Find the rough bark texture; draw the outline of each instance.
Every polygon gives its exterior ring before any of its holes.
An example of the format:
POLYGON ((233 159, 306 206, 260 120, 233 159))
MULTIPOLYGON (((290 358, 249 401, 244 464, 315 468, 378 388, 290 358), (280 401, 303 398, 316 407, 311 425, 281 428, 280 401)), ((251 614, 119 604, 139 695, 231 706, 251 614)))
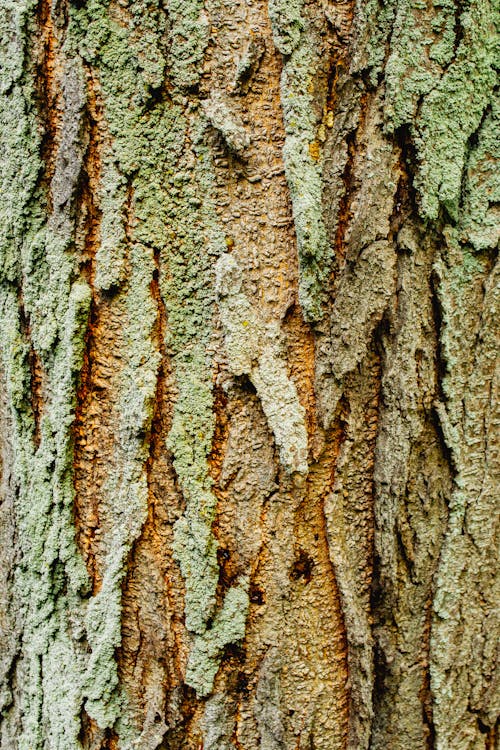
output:
POLYGON ((498 8, 489 0, 11 0, 0 0, 1 67, 0 332, 0 530, 3 560, 0 570, 0 748, 7 750, 230 750, 492 750, 497 746, 498 686, 495 680, 499 590, 495 555, 498 484, 498 230, 498 8))

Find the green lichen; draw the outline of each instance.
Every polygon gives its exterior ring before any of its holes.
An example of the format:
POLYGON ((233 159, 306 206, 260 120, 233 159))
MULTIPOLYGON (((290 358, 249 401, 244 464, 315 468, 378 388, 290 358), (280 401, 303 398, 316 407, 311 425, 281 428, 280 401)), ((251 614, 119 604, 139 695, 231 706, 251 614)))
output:
POLYGON ((500 173, 498 167, 500 160, 500 142, 498 136, 500 129, 500 102, 496 98, 492 103, 491 110, 486 115, 478 133, 477 145, 472 148, 468 158, 462 209, 459 214, 457 237, 463 242, 469 242, 476 252, 497 247, 500 237, 500 173))
POLYGON ((190 87, 197 83, 200 76, 200 66, 209 38, 209 22, 204 11, 204 4, 202 0, 168 0, 167 9, 171 25, 170 37, 171 41, 171 47, 168 59, 169 67, 169 73, 174 84, 180 87, 190 87))
POLYGON ((304 20, 302 15, 303 7, 303 0, 269 0, 268 7, 268 11, 272 26, 273 34, 273 40, 276 47, 283 55, 290 55, 300 42, 301 34, 304 28, 304 20))
POLYGON ((22 731, 19 737, 20 747, 42 747, 44 742, 41 729, 45 723, 59 748, 74 748, 78 734, 82 691, 83 653, 80 642, 83 631, 81 596, 87 585, 87 575, 74 543, 70 428, 73 417, 76 378, 82 363, 83 340, 90 300, 90 290, 84 283, 74 282, 60 323, 65 326, 64 338, 54 349, 51 367, 47 367, 48 387, 52 396, 47 399, 40 427, 40 443, 37 449, 34 440, 34 418, 29 404, 30 388, 27 361, 28 344, 23 333, 16 294, 3 288, 1 295, 0 329, 4 346, 2 350, 2 366, 7 375, 7 394, 10 401, 14 430, 12 437, 16 456, 15 468, 18 487, 16 514, 19 550, 22 562, 14 571, 14 596, 23 620, 23 654, 19 666, 19 677, 23 676, 19 708, 22 718, 22 731), (73 677, 61 682, 61 670, 73 677))
POLYGON ((221 656, 225 646, 242 640, 245 634, 247 616, 249 605, 249 578, 245 577, 240 583, 230 589, 227 593, 222 607, 215 616, 211 627, 202 634, 196 636, 190 654, 186 672, 186 682, 196 690, 198 696, 203 697, 210 694, 219 665, 221 656))
POLYGON ((5 9, 0 18, 0 47, 1 55, 0 76, 0 117, 2 152, 0 171, 0 183, 2 198, 0 205, 0 280, 14 281, 18 276, 20 265, 20 250, 23 238, 28 230, 32 234, 41 223, 40 217, 30 216, 32 196, 36 188, 40 166, 39 147, 40 141, 36 119, 36 112, 28 97, 33 90, 26 78, 24 69, 27 59, 26 37, 36 3, 32 1, 16 2, 4 3, 5 9))
POLYGON ((161 48, 155 42, 154 23, 159 31, 166 26, 164 14, 158 9, 142 16, 139 3, 121 25, 108 14, 108 3, 95 1, 80 9, 72 8, 66 40, 66 53, 81 56, 97 71, 103 102, 103 113, 111 143, 103 154, 99 208, 102 214, 100 233, 101 242, 95 260, 96 285, 104 290, 120 286, 120 301, 127 320, 122 335, 127 359, 117 381, 118 389, 117 417, 119 433, 113 463, 103 490, 106 499, 100 512, 105 550, 101 588, 96 596, 90 600, 85 618, 86 636, 91 649, 83 674, 83 694, 86 709, 102 729, 116 725, 124 742, 134 741, 135 733, 118 679, 115 652, 121 641, 121 589, 128 555, 146 517, 148 492, 145 465, 148 456, 145 436, 150 428, 154 404, 159 355, 153 336, 158 312, 150 289, 155 266, 155 252, 159 252, 166 229, 164 162, 155 158, 170 146, 172 124, 175 120, 163 105, 148 111, 152 87, 161 85, 165 63, 161 48))
POLYGON ((96 265, 95 282, 97 288, 107 291, 119 286, 125 280, 126 274, 125 260, 126 256, 127 240, 126 232, 127 184, 125 177, 117 168, 114 162, 112 152, 102 155, 102 170, 99 203, 102 214, 99 230, 99 245, 96 252, 95 265, 96 265))
POLYGON ((423 100, 416 126, 416 142, 420 165, 416 178, 416 185, 421 195, 422 212, 427 218, 437 219, 440 205, 444 206, 450 216, 456 221, 458 215, 463 171, 469 148, 468 140, 478 129, 486 109, 492 104, 497 80, 496 68, 500 51, 498 39, 491 26, 498 21, 498 13, 487 0, 477 0, 461 17, 463 36, 454 60, 436 86, 423 100))
POLYGON ((119 402, 117 409, 119 416, 119 446, 116 457, 116 467, 107 479, 105 491, 110 503, 101 510, 101 520, 109 535, 107 542, 108 552, 105 559, 101 588, 89 604, 86 619, 87 638, 92 650, 85 673, 86 709, 102 727, 112 726, 121 717, 121 734, 124 738, 128 730, 127 716, 123 716, 125 701, 120 690, 114 655, 121 642, 121 586, 125 572, 127 557, 134 542, 139 536, 147 514, 148 492, 145 464, 149 453, 144 438, 151 425, 160 355, 152 341, 157 312, 151 293, 150 284, 155 265, 152 250, 136 242, 129 249, 129 280, 125 302, 128 318, 123 340, 128 359, 120 378, 119 402))
POLYGON ((173 454, 174 465, 186 502, 185 515, 177 521, 174 531, 174 551, 186 582, 186 625, 191 632, 202 633, 214 611, 218 571, 215 540, 211 530, 216 504, 208 471, 208 456, 211 450, 214 426, 212 379, 209 351, 214 303, 213 261, 224 245, 224 237, 219 228, 211 199, 212 177, 209 153, 203 141, 205 130, 204 120, 196 110, 189 122, 183 119, 183 131, 176 139, 177 146, 172 150, 168 245, 163 260, 169 273, 160 275, 160 286, 169 322, 169 334, 167 343, 171 350, 178 392, 168 444, 173 454), (191 150, 184 149, 184 140, 188 135, 193 145, 191 150))
POLYGON ((215 591, 218 579, 217 548, 211 529, 215 515, 216 499, 211 489, 212 483, 208 473, 207 457, 210 451, 214 427, 212 408, 213 399, 211 385, 202 374, 207 371, 206 353, 203 346, 199 344, 186 356, 179 355, 176 359, 176 377, 179 389, 168 445, 173 452, 175 469, 187 504, 184 516, 175 524, 174 551, 186 583, 186 597, 185 601, 186 627, 195 634, 205 632, 207 622, 214 612, 216 602, 215 591))
POLYGON ((412 121, 420 97, 427 95, 439 80, 444 68, 453 58, 455 39, 455 4, 453 0, 445 0, 428 6, 420 0, 404 0, 395 4, 396 11, 391 38, 391 52, 385 68, 386 95, 385 100, 385 114, 387 120, 394 129, 412 121))
MULTIPOLYGON (((67 63, 62 87, 65 105, 54 178, 51 185, 53 210, 47 221, 48 205, 41 191, 37 192, 39 141, 35 113, 29 109, 34 96, 27 77, 3 103, 4 140, 10 158, 1 176, 9 197, 8 218, 2 236, 2 328, 5 341, 12 341, 2 354, 16 426, 16 466, 20 474, 18 521, 23 562, 14 585, 25 616, 24 644, 28 655, 20 666, 23 688, 20 710, 26 722, 19 740, 21 747, 43 747, 45 726, 57 748, 77 748, 82 702, 103 729, 117 724, 125 744, 135 737, 117 677, 115 651, 121 640, 121 588, 127 556, 141 529, 147 508, 146 449, 144 438, 151 424, 159 354, 151 341, 157 314, 150 287, 157 256, 171 247, 169 235, 172 213, 183 213, 198 191, 188 182, 184 197, 176 198, 172 178, 183 143, 186 123, 179 120, 180 108, 162 103, 151 109, 151 89, 162 85, 165 59, 155 42, 167 21, 163 11, 144 13, 137 3, 122 25, 111 19, 107 2, 93 1, 84 8, 71 7, 65 47, 67 63), (104 102, 104 115, 113 145, 103 155, 101 199, 101 243, 96 259, 96 283, 102 290, 123 284, 120 296, 128 320, 123 333, 128 358, 119 385, 117 410, 120 431, 116 457, 119 474, 111 471, 104 491, 109 500, 101 509, 106 548, 100 593, 87 604, 80 598, 88 578, 74 543, 71 426, 73 420, 77 374, 80 370, 91 291, 78 277, 78 260, 73 248, 75 228, 72 207, 84 152, 80 135, 85 98, 80 56, 97 71, 104 102), (24 312, 29 316, 31 341, 46 371, 48 393, 40 426, 41 440, 38 450, 34 443, 34 417, 30 406, 29 345, 24 335, 14 286, 23 277, 24 312), (91 649, 89 656, 81 638, 85 637, 91 649), (131 213, 134 226, 126 225, 131 213)), ((170 322, 175 333, 186 328, 181 310, 170 322)), ((198 319, 188 321, 188 339, 198 335, 198 319)), ((211 400, 207 399, 201 419, 211 419, 211 400)), ((21 52, 21 64, 9 67, 16 75, 26 68, 21 52)), ((17 20, 23 26, 26 16, 18 13, 17 20)), ((4 78, 7 91, 13 82, 4 78)))
POLYGON ((269 9, 274 37, 278 48, 286 55, 281 80, 281 96, 286 137, 283 152, 285 171, 291 197, 297 241, 299 264, 299 299, 305 318, 309 321, 320 320, 323 314, 322 306, 326 298, 326 285, 332 262, 332 251, 329 245, 322 215, 322 160, 319 146, 316 140, 316 133, 319 123, 314 108, 313 94, 314 82, 319 66, 319 47, 305 18, 299 24, 301 3, 294 3, 290 5, 271 3, 269 9))
POLYGON ((385 116, 388 129, 408 126, 414 138, 419 165, 414 182, 419 192, 422 216, 436 220, 442 206, 453 220, 457 221, 463 173, 469 150, 469 140, 478 129, 488 107, 492 105, 497 78, 496 66, 499 57, 498 26, 498 8, 487 0, 474 0, 460 14, 457 24, 455 3, 448 0, 428 6, 419 2, 405 2, 398 4, 391 41, 391 51, 385 71, 386 93, 385 116))
POLYGON ((457 221, 463 173, 470 149, 469 141, 477 131, 486 112, 494 104, 499 54, 498 5, 490 0, 474 0, 459 9, 452 0, 443 0, 429 4, 416 0, 382 3, 371 0, 356 6, 356 49, 351 68, 352 72, 368 71, 372 84, 376 85, 383 74, 385 85, 385 118, 387 131, 391 132, 404 126, 409 129, 416 147, 418 166, 415 176, 415 185, 419 191, 421 215, 435 221, 443 207, 453 221, 457 221), (390 52, 384 69, 385 48, 388 44, 390 52))
POLYGON ((386 54, 386 46, 394 20, 397 5, 395 0, 357 0, 355 4, 353 27, 352 59, 350 66, 351 73, 355 75, 362 72, 366 73, 370 85, 376 86, 383 67, 386 54))
POLYGON ((177 139, 178 149, 171 185, 170 235, 172 243, 165 258, 170 274, 160 275, 160 285, 168 316, 170 333, 167 342, 171 350, 178 391, 168 443, 173 454, 174 466, 186 503, 185 513, 174 525, 174 551, 186 584, 185 614, 187 627, 195 636, 186 674, 186 682, 204 696, 211 691, 224 646, 243 637, 248 603, 247 582, 229 590, 220 610, 216 611, 215 595, 219 574, 216 554, 217 545, 211 529, 217 504, 208 470, 208 456, 211 450, 214 427, 212 380, 209 352, 215 302, 214 279, 214 263, 225 247, 225 238, 219 226, 211 197, 213 190, 213 173, 209 151, 206 145, 206 120, 194 110, 193 118, 185 124, 194 152, 183 149, 183 139, 177 139))
POLYGON ((16 663, 17 697, 3 717, 15 725, 19 748, 43 748, 48 733, 54 746, 63 750, 78 747, 84 654, 82 596, 88 584, 85 568, 74 541, 71 426, 74 416, 76 384, 81 366, 91 293, 86 282, 78 278, 76 261, 72 252, 74 230, 71 215, 83 150, 79 139, 83 99, 81 70, 76 61, 68 59, 61 74, 66 105, 61 120, 59 155, 56 159, 51 189, 52 212, 49 221, 47 196, 40 186, 40 140, 31 65, 28 52, 32 45, 35 2, 7 3, 2 23, 2 95, 0 99, 1 136, 3 157, 0 171, 3 195, 0 237, 0 295, 1 365, 5 374, 12 427, 16 491, 15 510, 20 560, 11 574, 13 602, 22 626, 22 653, 16 663), (39 423, 39 441, 32 402, 29 354, 31 347, 44 372, 44 401, 39 423))

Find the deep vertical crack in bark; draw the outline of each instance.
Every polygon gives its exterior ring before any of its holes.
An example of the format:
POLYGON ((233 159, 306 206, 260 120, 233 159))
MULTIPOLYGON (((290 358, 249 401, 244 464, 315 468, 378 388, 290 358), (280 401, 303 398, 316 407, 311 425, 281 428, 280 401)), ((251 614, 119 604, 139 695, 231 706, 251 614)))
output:
POLYGON ((36 69, 37 75, 35 81, 42 133, 41 148, 41 162, 43 166, 43 181, 48 191, 48 211, 52 211, 52 198, 50 187, 55 170, 59 136, 64 106, 64 102, 61 89, 61 83, 62 69, 60 57, 60 40, 56 34, 57 30, 54 26, 54 9, 52 0, 39 0, 37 11, 37 18, 39 26, 38 47, 38 56, 36 60, 36 69))
POLYGON ((74 512, 75 516, 76 541, 85 561, 92 583, 92 594, 96 594, 100 588, 101 576, 96 559, 95 536, 99 526, 99 500, 96 486, 90 494, 86 488, 93 483, 90 477, 95 456, 95 446, 89 426, 90 412, 95 409, 96 389, 96 369, 98 365, 98 350, 99 324, 101 300, 95 288, 96 255, 100 240, 100 225, 102 214, 98 199, 102 168, 101 159, 102 141, 104 137, 102 103, 98 98, 91 70, 87 68, 87 99, 86 114, 88 125, 88 139, 80 181, 80 196, 77 219, 77 234, 81 256, 81 271, 89 284, 92 294, 87 330, 85 334, 83 360, 76 397, 75 416, 72 429, 74 442, 73 469, 75 492, 74 512))

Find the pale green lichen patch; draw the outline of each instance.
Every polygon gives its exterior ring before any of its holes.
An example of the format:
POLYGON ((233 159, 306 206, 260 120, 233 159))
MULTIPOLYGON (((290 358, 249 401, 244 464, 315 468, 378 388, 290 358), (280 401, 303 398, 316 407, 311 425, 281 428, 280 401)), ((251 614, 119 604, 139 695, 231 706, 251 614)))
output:
POLYGON ((7 44, 0 46, 6 64, 1 64, 3 88, 0 107, 2 151, 1 174, 4 218, 0 227, 0 297, 1 359, 6 378, 12 428, 11 441, 15 455, 15 510, 20 562, 12 573, 12 598, 23 629, 22 654, 16 661, 16 679, 20 691, 2 719, 16 727, 16 738, 20 748, 41 748, 45 745, 44 728, 56 748, 69 750, 78 746, 85 652, 81 639, 84 633, 82 596, 88 585, 86 570, 74 541, 71 426, 74 418, 77 379, 81 366, 91 293, 86 282, 78 279, 77 262, 73 254, 74 202, 84 148, 81 139, 81 116, 84 99, 82 74, 77 60, 67 58, 60 72, 64 102, 59 131, 59 146, 50 187, 51 217, 46 191, 38 184, 41 173, 40 144, 32 66, 27 50, 32 49, 36 3, 10 3, 0 28, 7 44), (43 409, 35 416, 29 359, 30 348, 43 369, 43 409))
POLYGON ((121 24, 111 17, 107 2, 93 1, 83 8, 72 8, 66 43, 68 52, 81 54, 87 65, 93 65, 103 104, 103 114, 111 143, 104 152, 100 186, 101 240, 95 259, 95 279, 98 289, 120 288, 120 302, 125 322, 122 334, 127 357, 122 373, 117 374, 116 422, 118 433, 108 474, 103 490, 105 501, 99 509, 105 553, 100 591, 89 603, 86 619, 86 634, 91 650, 84 672, 83 694, 86 709, 102 729, 116 725, 124 742, 133 741, 135 732, 129 719, 126 699, 119 684, 115 652, 121 641, 121 589, 127 558, 134 541, 140 534, 147 512, 148 492, 145 465, 149 451, 145 439, 151 424, 160 354, 153 340, 158 312, 151 290, 155 257, 165 243, 167 210, 166 163, 157 156, 167 151, 175 136, 175 115, 163 104, 153 108, 148 107, 151 87, 162 85, 165 62, 155 29, 165 29, 165 14, 157 8, 145 14, 139 3, 124 12, 121 24))
POLYGON ((469 140, 478 129, 488 106, 492 104, 497 77, 496 66, 499 55, 498 34, 494 31, 498 21, 498 10, 487 0, 476 0, 463 9, 457 23, 455 3, 448 0, 429 6, 416 2, 405 2, 398 5, 391 42, 391 51, 385 72, 386 90, 385 112, 388 128, 393 129, 405 125, 409 126, 415 141, 419 166, 414 181, 420 195, 421 212, 425 218, 437 219, 441 205, 455 222, 458 218, 462 179, 469 149, 469 140))
POLYGON ((204 10, 204 0, 168 0, 167 9, 171 25, 170 37, 171 43, 170 53, 168 57, 169 73, 176 86, 183 87, 190 87, 198 82, 200 75, 200 65, 208 43, 210 28, 208 19, 204 10))
POLYGON ((127 239, 126 235, 127 183, 125 178, 117 168, 111 152, 102 156, 102 171, 99 201, 102 214, 99 231, 99 245, 96 252, 95 264, 96 268, 95 281, 96 288, 107 291, 120 285, 124 280, 126 275, 125 262, 127 239))
POLYGON ((203 697, 210 694, 224 648, 231 643, 236 643, 244 638, 249 604, 249 577, 244 578, 227 592, 222 607, 215 616, 210 628, 201 635, 195 636, 194 642, 189 658, 186 674, 186 680, 196 691, 198 696, 203 697))
POLYGON ((145 464, 149 452, 144 437, 151 425, 160 355, 152 341, 152 336, 157 314, 150 287, 154 264, 153 251, 136 242, 129 249, 129 280, 124 301, 127 314, 127 324, 124 331, 124 343, 128 356, 124 369, 120 376, 119 401, 117 408, 119 445, 115 454, 116 467, 111 470, 104 489, 110 502, 101 511, 101 527, 106 531, 108 552, 106 556, 101 587, 97 595, 90 601, 86 618, 87 638, 92 650, 87 666, 85 677, 86 709, 96 720, 101 727, 112 726, 120 718, 124 731, 128 725, 123 710, 125 702, 121 696, 114 654, 121 642, 121 586, 125 572, 125 562, 135 539, 139 536, 147 514, 148 492, 145 464))
POLYGON ((186 583, 186 598, 185 602, 186 626, 192 632, 203 633, 208 619, 213 615, 216 603, 215 592, 218 579, 217 548, 211 529, 215 514, 216 500, 211 488, 211 481, 208 475, 207 457, 210 451, 214 425, 212 410, 212 387, 201 374, 207 370, 206 355, 203 348, 198 345, 189 357, 182 357, 176 363, 176 373, 179 390, 168 443, 174 458, 174 465, 186 502, 186 513, 175 525, 174 551, 186 583))
POLYGON ((281 81, 281 96, 286 137, 283 152, 285 171, 291 197, 297 241, 299 264, 299 299, 306 320, 312 321, 319 320, 323 313, 322 308, 326 292, 325 288, 333 256, 328 240, 322 214, 322 154, 316 139, 319 122, 313 101, 314 78, 318 73, 320 54, 318 43, 311 31, 305 18, 301 20, 301 3, 270 3, 269 10, 276 46, 287 56, 284 63, 281 81))
POLYGON ((457 220, 463 172, 468 150, 468 141, 479 127, 486 108, 491 104, 497 79, 496 65, 499 57, 499 44, 492 31, 493 9, 486 0, 477 0, 461 18, 464 34, 455 58, 435 88, 424 99, 417 122, 416 139, 420 168, 416 176, 416 185, 420 192, 422 209, 425 216, 433 219, 437 218, 440 204, 444 206, 452 219, 457 220))
POLYGON ((308 470, 308 444, 304 409, 300 403, 295 385, 288 375, 286 358, 282 349, 278 324, 275 320, 266 324, 242 291, 242 274, 237 262, 233 256, 227 253, 221 256, 217 264, 217 283, 218 303, 224 334, 229 366, 234 375, 247 374, 256 389, 270 428, 274 435, 281 462, 287 472, 305 474, 308 470))
POLYGON ((40 444, 37 450, 34 444, 34 422, 29 403, 30 387, 27 362, 27 343, 21 330, 17 296, 3 288, 0 321, 2 340, 8 345, 2 348, 2 366, 7 374, 8 394, 12 409, 18 490, 16 509, 19 550, 23 562, 14 571, 13 587, 16 604, 23 619, 23 641, 25 652, 19 663, 19 675, 23 675, 23 686, 17 707, 23 717, 19 741, 22 747, 43 747, 41 727, 47 725, 51 735, 61 748, 74 749, 79 730, 84 654, 80 640, 84 632, 80 596, 87 586, 87 574, 74 542, 70 431, 73 415, 76 376, 82 366, 83 340, 90 300, 90 290, 86 284, 77 282, 72 286, 61 323, 65 336, 54 349, 53 357, 47 365, 48 387, 52 396, 47 399, 40 427, 40 444), (72 677, 61 682, 61 670, 72 677))
POLYGON ((271 21, 273 33, 273 40, 276 47, 283 55, 290 55, 299 43, 302 31, 304 27, 304 21, 302 16, 303 4, 303 0, 269 0, 268 7, 269 16, 271 21))
POLYGON ((352 72, 368 71, 373 85, 384 75, 386 129, 391 132, 402 127, 408 127, 415 144, 418 163, 414 183, 418 190, 422 217, 437 220, 442 206, 454 222, 458 220, 462 179, 470 148, 469 141, 477 131, 488 107, 492 106, 497 78, 496 66, 499 57, 498 6, 489 0, 476 0, 458 8, 452 0, 443 0, 429 4, 416 0, 382 3, 371 0, 356 6, 356 51, 351 67, 352 72), (389 52, 386 65, 383 70, 384 49, 388 44, 389 52))
POLYGON ((208 351, 211 335, 214 300, 213 281, 213 260, 220 252, 224 243, 211 200, 212 178, 209 154, 203 143, 205 126, 197 112, 190 122, 184 121, 185 134, 178 136, 176 149, 172 150, 170 220, 168 252, 162 260, 169 273, 160 275, 160 286, 169 321, 169 334, 167 342, 172 351, 178 393, 168 441, 179 483, 186 501, 185 515, 176 522, 174 533, 174 550, 186 583, 186 626, 193 632, 202 633, 214 612, 218 570, 215 541, 211 529, 215 514, 216 501, 208 471, 208 456, 211 450, 215 421, 213 411, 212 376, 208 351), (188 133, 193 144, 192 149, 184 149, 184 140, 188 133))
POLYGON ((498 167, 500 160, 500 101, 493 100, 491 110, 486 115, 478 133, 477 144, 471 149, 468 161, 463 200, 463 207, 460 213, 457 234, 460 241, 468 241, 476 251, 497 247, 500 237, 500 171, 498 167))
POLYGON ((380 0, 358 0, 355 4, 355 15, 353 25, 353 54, 350 66, 351 73, 358 74, 362 71, 366 72, 371 85, 376 86, 384 63, 387 41, 393 24, 397 6, 395 0, 388 0, 388 2, 380 2, 380 0))
POLYGON ((2 153, 0 168, 0 183, 2 198, 0 205, 0 279, 14 280, 19 270, 21 241, 28 231, 32 235, 40 225, 42 218, 30 215, 30 201, 36 188, 40 166, 39 147, 40 142, 36 119, 36 109, 28 98, 33 89, 26 79, 24 71, 28 56, 25 44, 27 31, 36 4, 33 0, 17 1, 6 3, 5 11, 0 18, 0 48, 1 52, 0 79, 0 91, 1 95, 0 118, 2 153))
POLYGON ((439 80, 446 65, 450 62, 454 54, 455 36, 455 3, 451 0, 444 0, 439 3, 427 5, 420 0, 404 0, 396 4, 396 13, 391 38, 391 52, 385 68, 386 96, 385 114, 392 128, 396 128, 412 120, 420 97, 428 93, 439 80))
POLYGON ((229 590, 219 612, 215 611, 216 601, 215 595, 219 574, 216 554, 217 546, 211 527, 215 517, 216 501, 208 471, 208 456, 211 450, 215 421, 213 411, 212 377, 208 350, 210 343, 215 300, 213 263, 225 246, 224 236, 219 226, 211 199, 213 176, 209 153, 204 143, 205 126, 202 119, 193 118, 187 125, 194 152, 183 151, 181 139, 171 185, 176 199, 170 212, 172 242, 168 259, 169 275, 160 276, 160 285, 171 327, 168 342, 172 350, 178 394, 168 441, 179 483, 186 501, 186 512, 176 523, 174 530, 174 551, 186 583, 185 615, 187 628, 196 635, 186 674, 186 682, 203 695, 210 693, 224 645, 243 637, 248 597, 241 587, 229 590), (199 232, 199 226, 206 228, 204 233, 199 232))

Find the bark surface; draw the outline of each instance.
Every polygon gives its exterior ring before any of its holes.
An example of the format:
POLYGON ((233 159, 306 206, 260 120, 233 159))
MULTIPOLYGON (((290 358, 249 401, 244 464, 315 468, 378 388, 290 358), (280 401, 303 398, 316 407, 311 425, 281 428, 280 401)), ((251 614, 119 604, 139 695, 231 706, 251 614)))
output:
POLYGON ((0 536, 4 559, 0 571, 0 747, 4 750, 492 750, 498 746, 498 489, 498 263, 500 182, 498 168, 498 5, 487 0, 71 0, 0 0, 0 536))

